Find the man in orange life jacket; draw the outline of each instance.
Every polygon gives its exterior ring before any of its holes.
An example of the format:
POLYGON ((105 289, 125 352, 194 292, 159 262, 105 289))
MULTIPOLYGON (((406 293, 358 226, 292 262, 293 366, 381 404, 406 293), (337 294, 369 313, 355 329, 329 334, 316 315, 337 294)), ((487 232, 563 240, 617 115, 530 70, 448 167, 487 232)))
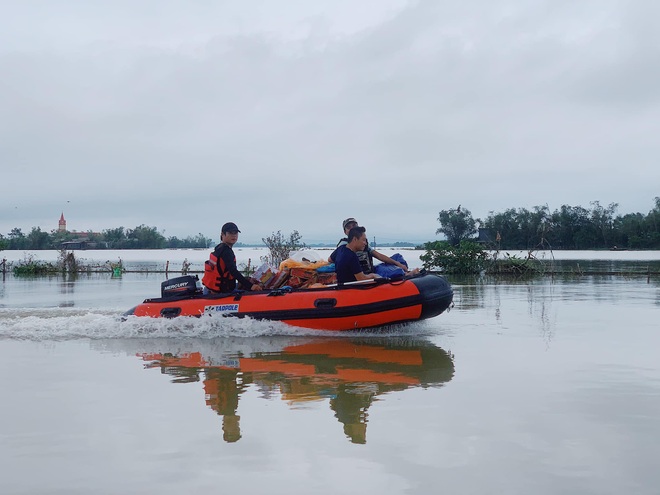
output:
POLYGON ((254 284, 241 274, 237 268, 235 255, 233 251, 232 246, 237 242, 240 231, 234 222, 229 222, 222 225, 221 236, 221 243, 216 246, 209 259, 205 263, 205 270, 202 282, 206 290, 203 292, 218 293, 225 293, 235 291, 237 280, 243 288, 248 288, 253 291, 263 289, 259 284, 254 284))

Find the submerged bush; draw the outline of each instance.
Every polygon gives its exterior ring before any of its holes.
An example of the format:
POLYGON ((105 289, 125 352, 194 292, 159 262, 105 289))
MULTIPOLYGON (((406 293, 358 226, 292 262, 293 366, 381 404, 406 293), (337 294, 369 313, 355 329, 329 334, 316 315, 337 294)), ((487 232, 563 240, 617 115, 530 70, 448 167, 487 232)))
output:
POLYGON ((281 264, 281 262, 290 257, 290 253, 297 250, 306 248, 307 247, 302 241, 302 237, 296 229, 287 238, 279 231, 266 238, 261 239, 269 250, 269 255, 261 257, 261 261, 268 263, 272 266, 277 267, 281 264))
POLYGON ((424 268, 430 270, 437 269, 449 274, 476 274, 484 272, 493 275, 529 275, 544 274, 546 265, 534 256, 534 250, 530 250, 524 258, 506 253, 502 256, 498 250, 491 256, 488 251, 483 245, 470 241, 461 241, 458 246, 452 246, 449 242, 443 241, 426 242, 423 247, 427 252, 420 256, 424 268))
POLYGON ((74 274, 85 271, 89 272, 92 268, 81 260, 77 259, 73 252, 68 252, 65 248, 59 251, 58 261, 55 263, 46 262, 35 259, 34 255, 26 255, 24 259, 14 264, 12 272, 16 275, 51 275, 60 273, 65 274, 74 274))
POLYGON ((257 267, 251 264, 251 258, 249 258, 247 262, 248 263, 242 263, 237 266, 238 270, 246 277, 249 277, 253 275, 256 271, 257 267))
POLYGON ((492 262, 485 272, 490 274, 511 275, 528 275, 541 274, 545 272, 545 265, 533 255, 533 251, 529 251, 527 257, 523 258, 505 253, 504 258, 499 258, 499 252, 495 254, 492 262))
POLYGON ((13 267, 13 273, 16 275, 50 275, 55 274, 61 271, 56 264, 36 260, 33 255, 26 255, 24 259, 16 263, 13 267))
POLYGON ((471 274, 480 273, 488 267, 489 256, 486 250, 480 245, 474 242, 462 240, 457 246, 452 246, 449 242, 443 241, 426 242, 423 247, 427 252, 419 256, 425 269, 430 270, 437 269, 450 274, 471 274))
POLYGON ((65 249, 61 249, 59 253, 58 264, 62 272, 74 273, 79 270, 79 265, 73 252, 74 251, 69 252, 65 249))

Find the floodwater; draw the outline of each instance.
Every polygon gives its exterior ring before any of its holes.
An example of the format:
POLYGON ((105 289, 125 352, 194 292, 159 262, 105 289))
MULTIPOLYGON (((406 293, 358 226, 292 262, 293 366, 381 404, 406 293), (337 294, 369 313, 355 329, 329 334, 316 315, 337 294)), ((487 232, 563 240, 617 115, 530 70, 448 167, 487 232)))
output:
MULTIPOLYGON (((279 323, 224 319, 220 321, 119 319, 121 313, 146 297, 158 296, 163 273, 128 273, 118 277, 105 274, 27 279, 6 274, 0 285, 0 494, 228 493, 318 494, 491 493, 524 494, 657 494, 660 481, 656 460, 660 457, 660 277, 656 275, 577 275, 526 280, 477 278, 453 279, 455 307, 449 312, 424 322, 365 333, 340 334, 298 330, 279 323)), ((660 253, 629 253, 579 257, 580 264, 603 261, 616 268, 620 263, 658 264, 660 253)), ((164 263, 163 257, 132 261, 129 253, 113 252, 131 262, 164 263)))

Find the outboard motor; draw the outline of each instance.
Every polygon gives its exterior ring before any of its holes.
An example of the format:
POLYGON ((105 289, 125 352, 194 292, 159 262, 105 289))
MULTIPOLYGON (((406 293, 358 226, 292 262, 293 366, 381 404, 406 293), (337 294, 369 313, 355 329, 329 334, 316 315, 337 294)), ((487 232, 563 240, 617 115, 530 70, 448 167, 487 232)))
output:
POLYGON ((186 296, 193 295, 202 289, 199 286, 199 280, 198 275, 187 275, 163 281, 161 285, 161 297, 163 298, 179 296, 186 296))

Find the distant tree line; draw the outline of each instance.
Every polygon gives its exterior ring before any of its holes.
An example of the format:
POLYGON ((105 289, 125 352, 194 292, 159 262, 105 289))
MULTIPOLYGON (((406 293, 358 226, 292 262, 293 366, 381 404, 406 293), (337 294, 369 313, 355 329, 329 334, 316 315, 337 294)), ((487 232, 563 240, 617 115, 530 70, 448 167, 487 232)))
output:
POLYGON ((440 211, 438 218, 441 226, 436 233, 445 235, 450 245, 457 246, 462 240, 477 240, 496 248, 505 249, 569 249, 578 250, 601 249, 660 249, 660 197, 656 197, 654 208, 646 214, 634 213, 623 215, 616 215, 618 204, 612 203, 605 207, 596 201, 590 203, 590 209, 579 206, 564 205, 551 212, 547 206, 536 206, 529 210, 525 208, 511 208, 499 213, 491 212, 485 220, 474 219, 469 210, 460 206, 454 209, 440 211))
POLYGON ((0 249, 17 250, 31 250, 60 249, 65 242, 85 241, 90 248, 103 249, 150 249, 173 248, 207 248, 212 244, 212 239, 206 237, 200 233, 195 236, 191 236, 181 239, 175 236, 166 237, 158 231, 156 227, 141 225, 131 229, 121 227, 105 230, 100 233, 86 232, 73 232, 53 230, 49 233, 42 231, 40 227, 33 227, 29 234, 24 234, 20 228, 14 228, 5 236, 0 233, 0 249))
MULTIPOLYGON (((484 244, 501 249, 574 249, 578 250, 601 249, 660 249, 660 197, 656 197, 654 207, 645 215, 640 212, 617 216, 618 203, 611 203, 606 208, 597 201, 591 202, 589 209, 579 206, 564 205, 551 212, 547 205, 534 207, 530 210, 523 208, 510 208, 501 213, 490 212, 486 220, 474 219, 468 209, 460 207, 440 211, 438 218, 440 225, 436 233, 445 235, 449 244, 456 247, 463 240, 480 241, 484 244)), ((201 234, 180 239, 175 236, 166 238, 157 228, 140 225, 131 230, 121 227, 105 230, 100 233, 61 232, 55 229, 49 233, 35 227, 26 235, 19 228, 15 228, 5 236, 0 233, 0 249, 25 250, 60 249, 63 243, 83 239, 96 244, 96 249, 210 248, 213 241, 201 234)), ((405 243, 395 243, 401 247, 405 243)))

